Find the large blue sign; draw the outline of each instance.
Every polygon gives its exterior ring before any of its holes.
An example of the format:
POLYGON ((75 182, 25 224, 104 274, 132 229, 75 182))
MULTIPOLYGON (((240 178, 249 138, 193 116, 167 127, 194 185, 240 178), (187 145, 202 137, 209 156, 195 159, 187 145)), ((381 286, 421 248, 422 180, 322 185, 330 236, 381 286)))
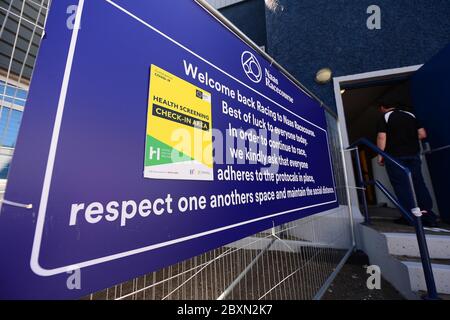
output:
POLYGON ((70 29, 70 18, 66 13, 73 0, 53 1, 47 23, 46 34, 41 46, 0 216, 0 298, 76 298, 184 260, 268 228, 333 208, 337 205, 324 111, 316 101, 195 1, 179 0, 167 1, 79 0, 75 27, 70 29), (80 286, 68 287, 68 278, 78 272, 81 278, 80 286), (191 141, 197 133, 202 133, 199 144, 191 141))

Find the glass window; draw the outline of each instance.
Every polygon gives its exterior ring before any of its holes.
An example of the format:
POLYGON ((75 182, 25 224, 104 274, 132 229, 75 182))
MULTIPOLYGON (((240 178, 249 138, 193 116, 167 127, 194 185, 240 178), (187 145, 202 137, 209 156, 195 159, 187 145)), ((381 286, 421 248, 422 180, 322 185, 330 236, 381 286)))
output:
POLYGON ((22 117, 22 112, 17 110, 11 109, 6 107, 2 107, 0 115, 0 147, 14 148, 15 146, 22 117))
POLYGON ((18 134, 22 118, 22 110, 25 105, 26 99, 27 99, 28 91, 13 85, 7 84, 3 81, 0 80, 0 179, 6 179, 8 174, 11 159, 11 155, 7 152, 6 153, 2 152, 1 148, 14 148, 16 144, 18 134))
POLYGON ((28 92, 27 90, 21 89, 15 86, 9 85, 5 86, 5 82, 0 80, 0 101, 4 101, 15 104, 16 105, 24 107, 28 92))

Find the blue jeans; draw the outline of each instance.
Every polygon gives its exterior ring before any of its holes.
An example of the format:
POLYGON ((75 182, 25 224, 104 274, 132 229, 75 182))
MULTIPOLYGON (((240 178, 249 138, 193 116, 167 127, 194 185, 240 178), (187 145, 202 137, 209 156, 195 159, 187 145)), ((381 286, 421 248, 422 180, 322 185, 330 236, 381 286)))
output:
MULTIPOLYGON (((411 172, 419 209, 428 211, 430 214, 423 218, 435 219, 434 213, 432 215, 433 202, 429 191, 425 183, 422 172, 422 162, 420 156, 416 155, 417 156, 399 157, 397 158, 398 162, 409 169, 411 172)), ((409 183, 408 177, 403 170, 391 162, 387 160, 385 162, 386 169, 399 202, 404 208, 410 212, 415 206, 413 197, 409 183)))

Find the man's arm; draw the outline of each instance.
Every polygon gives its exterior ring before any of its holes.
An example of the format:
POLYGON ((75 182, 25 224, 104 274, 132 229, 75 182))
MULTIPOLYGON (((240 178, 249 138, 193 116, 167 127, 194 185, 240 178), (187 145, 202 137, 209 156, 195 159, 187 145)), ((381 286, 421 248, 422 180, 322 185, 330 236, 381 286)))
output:
MULTIPOLYGON (((377 138, 377 144, 378 148, 384 151, 386 147, 387 135, 385 132, 379 132, 377 138)), ((382 166, 384 166, 384 160, 383 156, 379 155, 378 156, 378 164, 382 166)))

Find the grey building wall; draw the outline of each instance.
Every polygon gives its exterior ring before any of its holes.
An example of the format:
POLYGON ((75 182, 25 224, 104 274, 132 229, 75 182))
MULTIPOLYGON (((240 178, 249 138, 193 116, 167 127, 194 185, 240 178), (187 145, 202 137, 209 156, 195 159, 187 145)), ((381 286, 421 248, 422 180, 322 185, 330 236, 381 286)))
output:
POLYGON ((242 31, 259 46, 266 46, 267 41, 266 28, 266 17, 264 0, 246 0, 220 9, 219 11, 242 31))
POLYGON ((278 8, 274 10, 266 9, 268 52, 301 82, 316 94, 331 107, 336 108, 332 84, 318 85, 314 80, 316 72, 323 67, 330 67, 334 72, 334 76, 340 76, 378 70, 421 64, 426 62, 450 42, 450 0, 302 0, 298 1, 286 0, 268 0, 272 3, 278 3, 278 8), (381 7, 381 30, 368 30, 366 23, 368 18, 367 9, 373 3, 381 7))

